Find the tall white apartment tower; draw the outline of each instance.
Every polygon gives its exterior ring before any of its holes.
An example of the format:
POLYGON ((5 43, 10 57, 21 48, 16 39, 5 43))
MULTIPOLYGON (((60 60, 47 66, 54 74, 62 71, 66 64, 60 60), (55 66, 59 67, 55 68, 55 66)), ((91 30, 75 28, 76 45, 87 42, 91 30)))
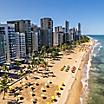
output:
POLYGON ((4 39, 5 47, 4 45, 5 49, 5 52, 6 62, 10 62, 10 61, 15 59, 16 57, 16 35, 14 25, 4 24, 0 24, 0 28, 2 28, 2 32, 4 33, 4 39))
POLYGON ((19 59, 25 59, 26 57, 26 48, 25 37, 25 33, 21 33, 17 32, 16 35, 17 33, 16 38, 16 46, 17 46, 16 51, 17 55, 16 53, 16 58, 19 59))

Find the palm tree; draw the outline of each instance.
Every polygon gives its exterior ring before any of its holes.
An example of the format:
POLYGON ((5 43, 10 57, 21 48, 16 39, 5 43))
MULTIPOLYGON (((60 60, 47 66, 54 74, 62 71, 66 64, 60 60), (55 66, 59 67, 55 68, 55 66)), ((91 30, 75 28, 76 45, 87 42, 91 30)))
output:
POLYGON ((22 64, 18 61, 17 60, 15 64, 19 67, 19 66, 22 64))
POLYGON ((35 59, 34 56, 31 63, 32 67, 33 69, 35 64, 35 59))
POLYGON ((5 73, 2 77, 0 84, 1 85, 1 89, 2 89, 4 93, 3 94, 3 101, 5 98, 5 94, 7 91, 9 79, 8 81, 8 75, 6 74, 5 73))
POLYGON ((56 59, 54 58, 58 58, 59 54, 59 50, 60 52, 59 48, 55 47, 57 48, 53 48, 51 52, 51 58, 56 59))
POLYGON ((90 40, 90 38, 84 35, 80 37, 80 42, 83 43, 91 41, 90 40))
POLYGON ((52 59, 55 59, 56 57, 56 52, 54 51, 52 51, 51 56, 52 59))
POLYGON ((9 70, 7 66, 5 64, 4 66, 3 64, 2 69, 4 72, 8 71, 9 73, 9 70))
POLYGON ((44 46, 43 45, 40 52, 40 56, 43 58, 47 57, 46 56, 46 47, 44 46))

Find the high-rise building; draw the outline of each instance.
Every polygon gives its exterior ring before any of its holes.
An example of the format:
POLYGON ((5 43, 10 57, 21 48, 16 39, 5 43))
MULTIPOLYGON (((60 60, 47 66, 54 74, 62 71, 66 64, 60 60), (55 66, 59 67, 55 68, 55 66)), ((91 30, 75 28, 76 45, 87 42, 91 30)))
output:
POLYGON ((81 25, 82 24, 78 23, 78 31, 82 32, 81 31, 81 25))
POLYGON ((17 59, 25 59, 26 57, 26 47, 25 38, 25 34, 23 33, 15 32, 17 33, 16 38, 17 36, 16 40, 17 48, 16 47, 17 51, 16 49, 17 56, 17 59))
POLYGON ((72 31, 73 29, 73 41, 76 41, 77 40, 76 35, 76 29, 73 27, 72 31))
POLYGON ((74 34, 73 29, 70 29, 69 31, 70 35, 70 39, 72 43, 74 39, 74 34))
POLYGON ((15 26, 15 32, 24 33, 25 33, 25 37, 26 49, 26 53, 27 57, 30 57, 32 54, 32 40, 31 27, 31 21, 29 20, 17 20, 15 21, 9 21, 6 23, 10 24, 14 24, 15 26))
POLYGON ((9 62, 12 60, 16 59, 16 37, 15 28, 13 24, 0 24, 0 28, 2 28, 2 31, 4 35, 5 49, 5 53, 6 61, 9 62))
POLYGON ((66 33, 69 33, 69 21, 65 21, 65 25, 66 33))
POLYGON ((65 21, 65 27, 64 40, 65 43, 70 43, 71 40, 70 40, 69 27, 69 21, 65 21))
POLYGON ((41 41, 41 45, 44 45, 48 47, 52 46, 52 41, 53 27, 53 20, 50 18, 42 18, 40 22, 41 27, 40 32, 41 41))
POLYGON ((4 32, 4 28, 2 27, 0 27, 0 65, 6 62, 5 53, 5 48, 4 35, 5 35, 4 32))
POLYGON ((80 39, 81 33, 81 25, 82 24, 78 23, 78 39, 80 39))
POLYGON ((37 25, 33 25, 32 23, 32 30, 31 28, 32 34, 32 53, 34 56, 34 52, 38 51, 38 47, 39 41, 38 43, 39 31, 39 27, 37 25))
POLYGON ((53 45, 58 45, 63 43, 63 35, 64 37, 63 27, 61 26, 57 26, 56 28, 55 26, 55 31, 53 35, 53 45))

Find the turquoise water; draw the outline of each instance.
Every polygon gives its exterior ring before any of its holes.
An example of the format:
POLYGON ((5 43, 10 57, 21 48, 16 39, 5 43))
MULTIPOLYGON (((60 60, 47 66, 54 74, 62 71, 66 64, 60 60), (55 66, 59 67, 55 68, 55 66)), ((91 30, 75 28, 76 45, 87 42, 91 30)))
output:
POLYGON ((88 87, 89 89, 88 100, 87 104, 104 104, 104 35, 95 35, 93 36, 89 36, 92 38, 96 40, 97 40, 95 45, 94 48, 93 52, 91 56, 91 65, 89 73, 88 87))

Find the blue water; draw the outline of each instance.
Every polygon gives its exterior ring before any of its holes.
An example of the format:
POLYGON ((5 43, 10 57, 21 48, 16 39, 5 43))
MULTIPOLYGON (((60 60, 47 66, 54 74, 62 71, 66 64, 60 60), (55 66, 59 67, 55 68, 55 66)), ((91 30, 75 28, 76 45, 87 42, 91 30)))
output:
POLYGON ((95 45, 94 48, 91 58, 92 58, 91 63, 91 65, 89 75, 88 86, 89 84, 89 91, 87 104, 104 104, 104 35, 94 35, 89 37, 94 38, 92 39, 97 40, 95 45))

